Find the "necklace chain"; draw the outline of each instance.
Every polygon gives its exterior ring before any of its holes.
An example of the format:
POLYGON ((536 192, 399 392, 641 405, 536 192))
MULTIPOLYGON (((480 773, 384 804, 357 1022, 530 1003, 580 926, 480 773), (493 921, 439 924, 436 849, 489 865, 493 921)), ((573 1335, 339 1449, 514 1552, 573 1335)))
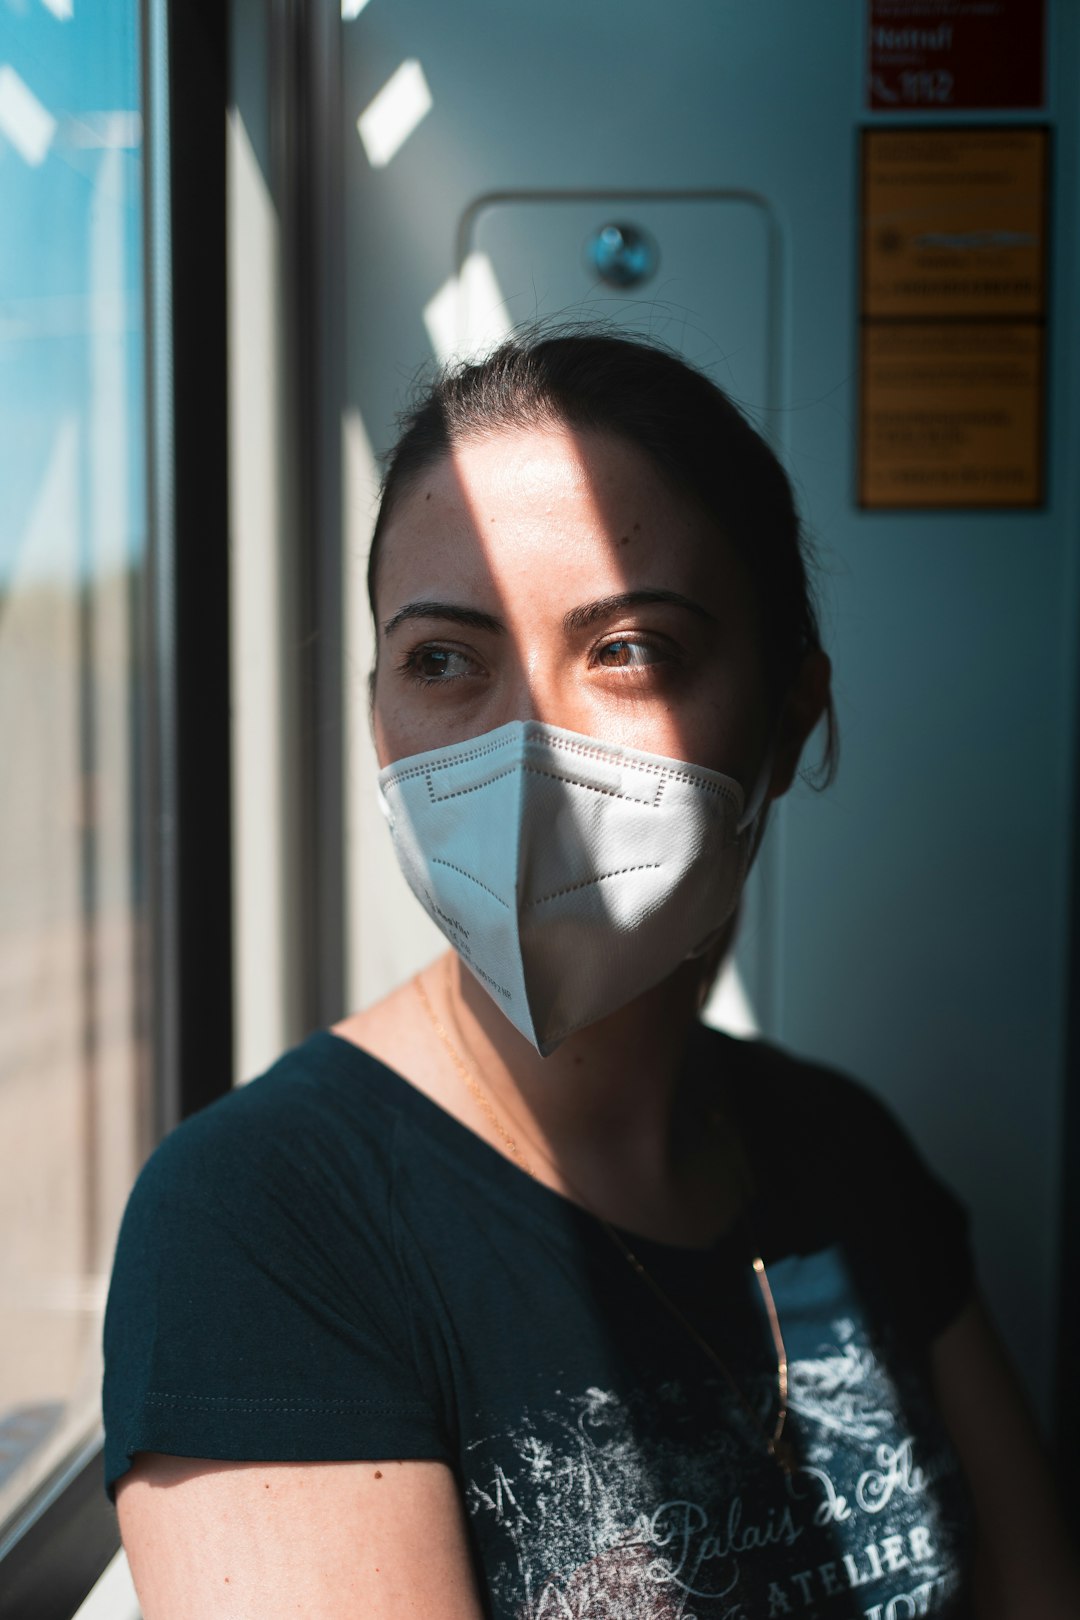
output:
MULTIPOLYGON (((768 1451, 786 1475, 791 1473, 795 1461, 790 1444, 783 1436, 788 1406, 788 1364, 778 1316, 763 1260, 757 1253, 751 1262, 768 1317, 776 1351, 779 1408, 772 1435, 768 1435, 725 1362, 658 1283, 613 1225, 597 1212, 546 1155, 537 1149, 585 1210, 595 1218, 624 1258, 663 1306, 674 1316, 710 1361, 720 1370, 743 1408, 764 1439, 768 1451)), ((501 1119, 477 1077, 465 1061, 435 1011, 419 973, 413 981, 426 1016, 453 1063, 454 1068, 512 1158, 534 1180, 537 1172, 501 1119)), ((450 961, 447 957, 447 1000, 452 1009, 450 961)))

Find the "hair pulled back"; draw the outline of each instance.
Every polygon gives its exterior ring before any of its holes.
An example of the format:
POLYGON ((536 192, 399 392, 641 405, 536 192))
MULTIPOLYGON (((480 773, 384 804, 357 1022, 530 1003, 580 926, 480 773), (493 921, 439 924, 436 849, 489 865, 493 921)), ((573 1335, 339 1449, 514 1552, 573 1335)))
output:
MULTIPOLYGON (((399 439, 388 455, 368 565, 368 592, 373 616, 382 536, 399 500, 423 473, 461 442, 486 438, 499 430, 562 426, 611 434, 645 453, 671 489, 692 500, 738 552, 751 577, 759 607, 764 671, 776 713, 808 652, 821 647, 818 617, 807 569, 810 554, 786 474, 771 448, 719 386, 676 354, 650 340, 579 328, 553 333, 538 328, 515 333, 485 358, 443 369, 401 419, 399 439)), ((820 774, 822 786, 834 778, 838 752, 836 717, 830 697, 820 774)))

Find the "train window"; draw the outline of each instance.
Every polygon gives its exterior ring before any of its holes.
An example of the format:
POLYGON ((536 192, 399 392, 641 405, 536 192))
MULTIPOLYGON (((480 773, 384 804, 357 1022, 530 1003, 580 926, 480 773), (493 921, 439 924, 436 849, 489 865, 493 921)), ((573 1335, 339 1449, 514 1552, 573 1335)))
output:
POLYGON ((5 1524, 93 1433, 99 1420, 102 1315, 118 1219, 149 1140, 140 966, 145 928, 140 743, 148 650, 140 629, 147 528, 143 278, 144 232, 139 0, 49 0, 41 6, 5 6, 0 14, 0 147, 4 224, 0 237, 0 791, 0 1525, 5 1524))

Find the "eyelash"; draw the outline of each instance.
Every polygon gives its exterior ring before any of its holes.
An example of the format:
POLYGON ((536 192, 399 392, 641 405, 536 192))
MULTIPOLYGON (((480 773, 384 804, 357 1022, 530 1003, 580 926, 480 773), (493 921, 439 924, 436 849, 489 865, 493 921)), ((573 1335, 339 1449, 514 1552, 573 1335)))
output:
POLYGON ((645 663, 599 666, 611 669, 621 669, 624 673, 632 671, 637 675, 643 675, 648 670, 654 670, 657 665, 673 662, 674 647, 665 639, 639 632, 614 635, 594 648, 590 657, 595 661, 608 649, 622 645, 643 648, 657 656, 645 663))
POLYGON ((420 660, 427 654, 437 653, 464 658, 472 662, 470 656, 459 649, 445 646, 437 643, 425 643, 408 651, 398 666, 398 671, 422 687, 430 687, 436 685, 446 685, 466 677, 462 675, 448 676, 433 676, 421 674, 419 667, 420 660))
MULTIPOLYGON (((619 669, 622 680, 630 676, 640 679, 657 670, 657 666, 678 661, 674 647, 667 639, 643 633, 624 633, 611 636, 592 649, 589 656, 592 667, 619 669), (658 655, 650 661, 621 665, 599 665, 598 660, 606 650, 623 644, 633 647, 641 647, 658 655)), ((460 649, 437 643, 424 643, 407 652, 398 666, 398 672, 422 687, 444 686, 469 677, 466 673, 438 676, 421 674, 419 667, 420 662, 425 656, 433 653, 460 657, 475 663, 471 656, 460 649)))

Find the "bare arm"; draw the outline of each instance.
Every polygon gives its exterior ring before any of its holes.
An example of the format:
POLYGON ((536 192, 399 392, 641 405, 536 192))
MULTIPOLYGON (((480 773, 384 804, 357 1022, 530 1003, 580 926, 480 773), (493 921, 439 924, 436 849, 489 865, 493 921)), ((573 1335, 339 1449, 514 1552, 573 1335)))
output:
POLYGON ((141 1453, 116 1488, 120 1530, 145 1620, 381 1620, 481 1620, 458 1489, 449 1467, 439 1461, 408 1461, 266 1464, 223 1462, 141 1453))
POLYGON ((933 1346, 933 1371, 938 1400, 973 1495, 979 1530, 974 1582, 978 1620, 1075 1620, 1080 1614, 1080 1573, 1070 1546, 1043 1449, 1017 1377, 981 1299, 976 1295, 933 1346))

